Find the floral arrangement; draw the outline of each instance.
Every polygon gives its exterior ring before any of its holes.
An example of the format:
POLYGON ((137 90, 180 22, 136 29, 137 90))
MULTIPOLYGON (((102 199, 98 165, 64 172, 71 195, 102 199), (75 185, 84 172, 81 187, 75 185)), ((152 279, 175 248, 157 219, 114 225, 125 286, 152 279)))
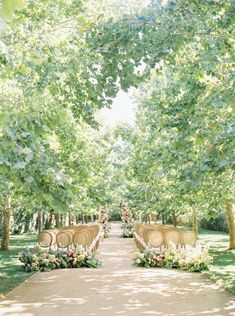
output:
POLYGON ((123 223, 128 223, 132 221, 132 213, 130 209, 128 208, 128 204, 126 202, 122 201, 120 203, 121 210, 122 208, 121 213, 121 219, 123 223))
POLYGON ((78 268, 82 267, 95 268, 99 267, 101 264, 99 260, 95 258, 93 253, 84 250, 82 246, 79 247, 74 250, 70 250, 65 252, 60 250, 54 251, 43 251, 39 245, 36 245, 34 249, 27 249, 19 254, 19 260, 23 263, 22 268, 25 272, 40 271, 50 271, 55 269, 72 268, 78 268))
POLYGON ((131 238, 133 237, 133 233, 134 225, 132 217, 132 213, 128 206, 128 204, 122 200, 120 203, 121 211, 122 229, 123 229, 122 236, 124 238, 131 238))
POLYGON ((107 221, 103 223, 104 238, 108 238, 108 235, 111 229, 111 226, 109 222, 107 221))
POLYGON ((129 222, 127 223, 123 223, 122 226, 123 231, 122 233, 122 237, 125 238, 132 238, 133 236, 134 224, 133 222, 129 222))
POLYGON ((198 272, 205 270, 209 270, 209 266, 212 261, 212 257, 208 253, 208 248, 201 248, 200 246, 187 248, 176 248, 174 244, 171 244, 163 253, 159 252, 159 250, 152 248, 148 247, 147 246, 143 252, 138 252, 134 254, 134 265, 142 267, 153 267, 170 268, 174 268, 187 271, 198 272))
POLYGON ((107 208, 106 207, 102 207, 99 212, 99 214, 98 221, 103 224, 108 221, 109 217, 108 212, 109 212, 107 208))
POLYGON ((99 212, 99 217, 98 221, 103 225, 104 237, 104 238, 108 238, 108 235, 111 229, 111 228, 110 224, 108 220, 109 220, 108 209, 106 207, 102 207, 99 212))

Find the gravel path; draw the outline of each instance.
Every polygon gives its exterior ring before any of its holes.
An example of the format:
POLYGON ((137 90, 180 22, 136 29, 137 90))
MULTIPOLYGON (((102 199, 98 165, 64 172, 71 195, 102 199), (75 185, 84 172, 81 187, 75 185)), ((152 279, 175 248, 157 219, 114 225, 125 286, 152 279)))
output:
POLYGON ((123 239, 119 237, 121 232, 119 224, 113 224, 113 228, 109 239, 104 240, 101 245, 98 256, 102 259, 103 264, 102 268, 94 269, 55 270, 51 272, 37 274, 8 294, 5 300, 0 302, 0 316, 83 316, 113 316, 117 315, 131 316, 148 315, 171 316, 212 316, 235 315, 235 297, 220 289, 212 282, 204 278, 200 274, 183 272, 173 270, 136 268, 132 266, 132 254, 135 249, 134 242, 130 239, 123 239))

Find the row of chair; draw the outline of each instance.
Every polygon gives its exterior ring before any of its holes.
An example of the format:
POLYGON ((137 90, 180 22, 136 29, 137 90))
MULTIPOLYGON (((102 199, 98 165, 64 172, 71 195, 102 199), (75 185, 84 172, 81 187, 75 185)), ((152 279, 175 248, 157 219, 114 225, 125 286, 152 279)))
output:
POLYGON ((144 224, 136 223, 134 230, 134 238, 137 246, 141 251, 148 245, 149 245, 155 248, 168 247, 172 243, 177 247, 184 247, 189 246, 194 247, 196 243, 196 234, 192 231, 185 231, 185 230, 160 224, 148 224, 142 225, 144 224))
POLYGON ((78 246, 82 246, 86 249, 93 251, 97 250, 99 245, 100 235, 101 228, 99 224, 92 224, 90 225, 83 224, 75 226, 67 226, 59 229, 55 229, 47 230, 40 232, 38 236, 38 242, 41 247, 46 248, 60 248, 64 249, 77 248, 78 246))

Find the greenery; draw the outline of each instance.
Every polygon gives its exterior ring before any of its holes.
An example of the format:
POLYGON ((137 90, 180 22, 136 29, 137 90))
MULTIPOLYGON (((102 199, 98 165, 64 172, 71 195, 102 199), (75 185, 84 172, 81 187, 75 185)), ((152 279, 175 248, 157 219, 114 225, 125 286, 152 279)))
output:
POLYGON ((184 216, 198 234, 198 221, 202 218, 216 221, 209 228, 217 229, 219 219, 224 217, 229 235, 227 242, 228 253, 218 247, 215 251, 215 262, 222 265, 221 256, 230 259, 235 249, 234 196, 235 113, 233 100, 234 84, 233 70, 234 66, 234 0, 192 0, 150 1, 148 5, 141 1, 122 1, 108 0, 92 2, 84 0, 49 0, 45 1, 27 0, 0 0, 0 233, 2 237, 1 250, 8 250, 15 237, 10 236, 10 232, 18 233, 40 231, 45 228, 57 227, 85 220, 85 215, 93 220, 101 206, 108 206, 117 218, 116 207, 119 200, 126 200, 135 218, 148 218, 149 214, 153 214, 164 222, 168 219, 176 226, 180 216, 184 216), (122 124, 113 128, 103 129, 95 116, 102 107, 110 107, 119 90, 127 91, 132 87, 137 88, 134 99, 136 106, 136 121, 133 127, 122 124))
POLYGON ((223 211, 221 211, 216 214, 216 217, 208 219, 210 218, 207 217, 206 219, 205 217, 201 218, 199 223, 199 227, 211 230, 218 231, 223 231, 228 233, 228 225, 223 211))
POLYGON ((104 224, 103 222, 103 228, 104 236, 103 234, 104 238, 108 238, 109 236, 109 234, 111 230, 111 225, 107 220, 104 224))
MULTIPOLYGON (((232 100, 232 91, 231 62, 233 41, 231 31, 232 4, 228 1, 213 2, 187 1, 176 1, 163 8, 158 8, 153 12, 148 11, 142 19, 136 16, 127 18, 122 21, 123 32, 127 31, 125 27, 133 19, 133 24, 131 36, 132 44, 137 46, 138 50, 134 56, 131 51, 131 47, 124 42, 119 44, 124 51, 123 56, 131 56, 137 63, 142 49, 147 51, 149 60, 143 60, 148 66, 154 58, 154 70, 147 66, 144 75, 148 74, 148 78, 140 85, 136 96, 137 110, 137 118, 135 127, 126 135, 122 138, 127 144, 129 158, 125 167, 126 173, 129 181, 125 195, 125 199, 130 201, 131 208, 137 213, 149 213, 154 210, 158 215, 173 216, 175 224, 179 214, 187 214, 197 233, 198 217, 218 217, 222 208, 226 213, 230 236, 230 249, 235 248, 234 217, 232 206, 234 202, 234 185, 233 181, 234 171, 234 114, 232 100), (136 27, 143 32, 143 38, 138 38, 134 31, 136 27), (212 15, 218 16, 211 25, 206 17, 212 15), (170 30, 174 35, 177 29, 177 36, 169 36, 170 30), (184 16, 183 25, 179 20, 180 16, 184 16), (154 28, 156 19, 158 27, 154 28)), ((104 29, 111 33, 115 28, 120 27, 120 23, 111 21, 109 27, 104 29)), ((116 55, 109 51, 107 56, 115 62, 116 55)), ((101 38, 108 40, 104 31, 101 38)))
POLYGON ((203 272, 206 276, 217 282, 221 286, 225 288, 233 294, 235 295, 235 269, 234 265, 235 259, 235 251, 227 251, 228 235, 225 233, 201 229, 199 235, 199 239, 201 243, 205 245, 209 245, 210 249, 210 253, 213 257, 213 262, 210 267, 210 271, 203 272))
POLYGON ((131 238, 133 237, 134 223, 135 222, 129 222, 125 223, 122 223, 122 237, 125 238, 131 238))
POLYGON ((11 236, 10 245, 10 251, 1 251, 0 254, 0 295, 5 294, 17 286, 32 275, 21 270, 21 265, 18 259, 19 252, 23 251, 27 245, 31 248, 36 242, 36 234, 25 234, 23 235, 11 236))
MULTIPOLYGON (((47 1, 39 4, 35 1, 16 1, 10 6, 7 0, 2 2, 2 15, 5 20, 1 36, 0 144, 4 150, 0 150, 1 202, 6 220, 9 212, 30 217, 31 223, 36 213, 39 229, 42 215, 50 224, 52 215, 61 218, 60 214, 94 215, 99 207, 106 204, 112 206, 119 199, 127 200, 131 208, 137 215, 154 211, 164 216, 171 215, 175 222, 180 213, 193 217, 194 230, 197 230, 197 216, 202 214, 206 216, 220 209, 226 210, 230 240, 230 249, 235 248, 234 217, 232 209, 233 200, 234 150, 234 114, 232 104, 232 54, 234 45, 232 23, 233 10, 232 1, 216 1, 186 0, 163 2, 153 2, 145 8, 138 1, 135 8, 126 9, 128 2, 108 19, 104 12, 108 12, 110 2, 106 1, 101 5, 90 6, 86 1, 47 1), (95 118, 97 110, 111 104, 119 89, 126 91, 133 86, 139 88, 136 96, 137 116, 135 128, 124 126, 106 132, 97 130, 99 126, 95 118)), ((7 249, 5 234, 3 249, 7 249)))

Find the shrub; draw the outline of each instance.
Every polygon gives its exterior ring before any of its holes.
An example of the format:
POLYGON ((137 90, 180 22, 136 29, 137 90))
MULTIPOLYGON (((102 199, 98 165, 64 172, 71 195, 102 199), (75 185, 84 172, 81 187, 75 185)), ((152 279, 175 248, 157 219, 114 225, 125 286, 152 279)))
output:
POLYGON ((133 236, 134 223, 133 222, 129 222, 127 223, 123 223, 122 226, 123 231, 122 232, 122 237, 125 238, 132 238, 133 236))
POLYGON ((220 212, 212 213, 210 214, 215 216, 209 219, 203 217, 200 221, 199 226, 202 228, 209 229, 207 230, 221 231, 228 232, 228 228, 226 219, 225 215, 223 211, 218 211, 220 212))

